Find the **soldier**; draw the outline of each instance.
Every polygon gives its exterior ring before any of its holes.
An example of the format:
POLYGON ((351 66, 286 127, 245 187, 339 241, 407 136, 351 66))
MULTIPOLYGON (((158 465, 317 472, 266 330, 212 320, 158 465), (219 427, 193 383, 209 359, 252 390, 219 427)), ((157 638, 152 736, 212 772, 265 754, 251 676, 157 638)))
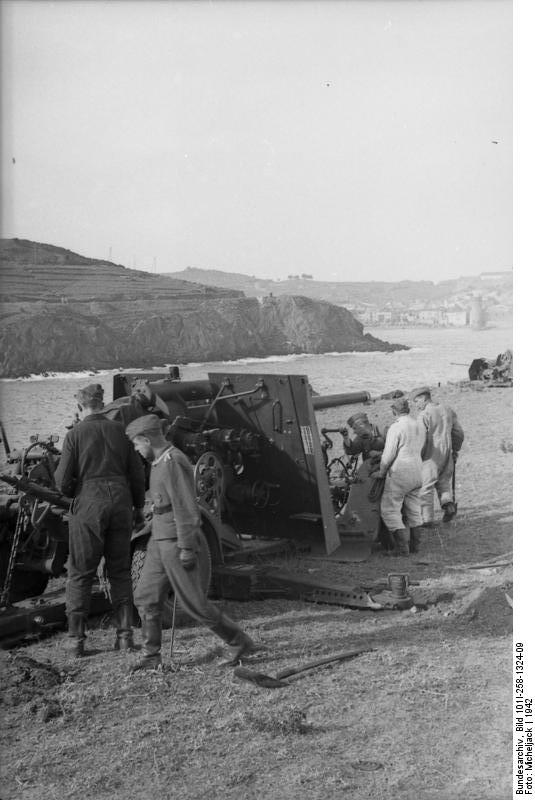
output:
POLYGON ((132 626, 133 614, 130 568, 130 541, 133 523, 132 509, 134 505, 136 522, 142 521, 145 495, 145 478, 142 464, 120 423, 106 419, 100 412, 103 407, 103 387, 99 384, 89 384, 75 395, 81 420, 66 435, 55 476, 58 489, 67 496, 74 498, 69 519, 69 551, 66 602, 70 648, 75 656, 84 656, 85 624, 90 605, 92 584, 101 558, 105 558, 117 628, 115 649, 128 650, 133 648, 132 626))
POLYGON ((413 391, 412 396, 416 407, 420 413, 418 417, 425 429, 426 438, 423 453, 423 482, 421 494, 423 524, 426 528, 433 526, 434 508, 434 496, 436 491, 441 507, 444 511, 443 522, 449 522, 457 514, 457 507, 453 500, 452 481, 454 466, 464 439, 464 432, 458 421, 456 413, 448 406, 431 401, 431 389, 426 386, 413 391))
POLYGON ((422 521, 420 505, 420 488, 422 484, 422 465, 421 452, 424 440, 423 432, 420 425, 409 416, 409 401, 402 398, 394 401, 391 407, 395 420, 387 430, 385 446, 378 471, 371 475, 375 478, 386 478, 381 504, 381 516, 390 534, 394 547, 394 552, 403 556, 408 556, 410 551, 418 552, 422 521), (411 531, 405 529, 404 517, 411 531))
POLYGON ((343 444, 344 452, 348 455, 355 456, 362 455, 362 461, 366 460, 375 454, 382 452, 385 444, 385 439, 380 433, 377 426, 371 424, 366 413, 362 412, 358 412, 347 420, 347 424, 355 434, 353 438, 349 437, 347 428, 343 429, 343 444))
POLYGON ((251 639, 237 624, 209 602, 201 588, 197 566, 199 537, 203 535, 200 526, 200 514, 195 495, 192 466, 184 454, 163 437, 160 419, 153 413, 138 418, 129 424, 126 431, 136 450, 147 460, 151 462, 150 491, 153 507, 152 531, 141 576, 135 591, 134 600, 140 614, 142 625, 142 656, 133 669, 153 669, 161 665, 162 609, 164 599, 171 587, 185 613, 209 628, 229 646, 229 658, 223 663, 234 664, 258 649, 251 639))

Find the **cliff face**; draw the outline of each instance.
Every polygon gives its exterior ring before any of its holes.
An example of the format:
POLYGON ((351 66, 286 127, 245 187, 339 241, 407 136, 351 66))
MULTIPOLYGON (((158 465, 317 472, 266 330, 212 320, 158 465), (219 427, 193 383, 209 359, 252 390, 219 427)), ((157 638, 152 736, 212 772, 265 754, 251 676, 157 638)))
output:
POLYGON ((269 337, 273 331, 280 331, 283 335, 288 352, 324 353, 329 352, 362 351, 406 349, 400 346, 392 346, 369 335, 363 335, 363 327, 348 310, 324 301, 317 301, 301 296, 282 296, 265 298, 262 305, 261 322, 263 335, 269 337))
POLYGON ((47 245, 45 265, 31 264, 31 275, 27 270, 22 279, 10 247, 4 255, 12 278, 8 303, 4 303, 0 316, 0 377, 13 377, 43 372, 161 366, 165 364, 290 354, 361 350, 393 350, 402 348, 363 334, 362 326, 349 311, 326 302, 297 296, 266 297, 262 302, 237 292, 213 291, 208 287, 167 279, 160 284, 154 275, 145 288, 143 275, 123 275, 124 268, 104 262, 90 262, 67 251, 59 250, 57 264, 53 263, 54 249, 47 245), (79 297, 73 297, 72 273, 68 284, 64 284, 63 269, 82 269, 84 290, 79 297), (45 277, 49 292, 44 298, 38 287, 45 277))
POLYGON ((262 304, 251 297, 204 302, 194 311, 184 313, 147 307, 146 312, 125 315, 124 310, 107 303, 104 316, 58 304, 45 308, 36 306, 4 318, 0 325, 0 377, 13 377, 49 371, 161 366, 166 363, 185 363, 189 361, 223 360, 254 356, 360 350, 391 350, 400 348, 362 334, 362 326, 344 309, 298 297, 267 298, 262 304))

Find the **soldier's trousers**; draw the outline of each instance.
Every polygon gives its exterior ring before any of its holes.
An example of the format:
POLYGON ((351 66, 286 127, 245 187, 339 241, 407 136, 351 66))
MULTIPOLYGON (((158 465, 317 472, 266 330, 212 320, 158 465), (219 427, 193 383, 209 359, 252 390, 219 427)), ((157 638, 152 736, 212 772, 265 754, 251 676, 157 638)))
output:
POLYGON ((441 506, 448 502, 452 502, 452 487, 453 461, 451 455, 444 465, 438 465, 433 459, 423 460, 422 473, 423 482, 420 496, 423 522, 431 522, 434 517, 434 508, 435 492, 438 497, 441 506))
POLYGON ((142 619, 160 621, 164 602, 171 588, 175 593, 178 601, 185 612, 194 619, 212 630, 226 642, 231 642, 242 629, 215 605, 208 600, 200 584, 198 567, 189 571, 185 570, 179 558, 179 551, 176 539, 155 540, 152 536, 148 544, 145 560, 139 581, 134 593, 134 602, 142 619))
POLYGON ((81 613, 87 616, 90 608, 92 584, 102 557, 104 556, 110 587, 112 604, 118 618, 125 619, 120 610, 132 604, 132 588, 130 570, 130 541, 132 529, 132 501, 130 491, 125 482, 99 480, 85 482, 79 495, 75 498, 69 522, 69 546, 68 575, 66 589, 66 614, 81 613))
POLYGON ((417 527, 422 524, 420 492, 420 487, 413 488, 395 480, 390 476, 386 476, 384 491, 381 500, 381 516, 389 531, 402 530, 405 526, 405 521, 410 528, 417 527))

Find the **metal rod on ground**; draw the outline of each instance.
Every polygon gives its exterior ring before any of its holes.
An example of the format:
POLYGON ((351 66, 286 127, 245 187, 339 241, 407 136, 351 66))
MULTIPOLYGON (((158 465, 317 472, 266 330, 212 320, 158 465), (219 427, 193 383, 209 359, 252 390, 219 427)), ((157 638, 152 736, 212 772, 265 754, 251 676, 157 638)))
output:
POLYGON ((3 422, 0 419, 0 433, 4 448, 5 452, 7 458, 9 458, 11 453, 11 449, 9 445, 3 422))
POLYGON ((172 627, 170 645, 170 651, 169 656, 171 661, 173 657, 174 638, 175 634, 176 609, 177 604, 177 600, 176 593, 174 593, 173 609, 172 620, 172 627))

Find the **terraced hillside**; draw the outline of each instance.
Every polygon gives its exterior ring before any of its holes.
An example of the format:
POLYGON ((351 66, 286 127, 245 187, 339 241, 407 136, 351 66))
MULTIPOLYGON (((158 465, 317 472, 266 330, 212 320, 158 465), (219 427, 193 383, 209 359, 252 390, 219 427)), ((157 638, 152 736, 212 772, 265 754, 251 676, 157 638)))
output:
POLYGON ((150 297, 154 299, 194 298, 198 300, 208 297, 232 297, 244 295, 240 290, 211 287, 185 280, 178 280, 164 276, 126 268, 108 261, 86 258, 63 248, 19 239, 3 239, 0 243, 0 262, 1 290, 4 302, 36 301, 58 302, 67 300, 73 302, 87 302, 102 299, 107 301, 136 299, 142 297, 150 297))
POLYGON ((24 240, 13 239, 0 242, 0 271, 3 302, 0 311, 0 377, 14 377, 44 372, 143 366, 161 366, 167 364, 308 352, 390 350, 399 348, 364 334, 361 324, 344 308, 298 296, 268 297, 261 302, 234 289, 218 288, 129 269, 113 263, 84 257, 65 249, 24 240))

